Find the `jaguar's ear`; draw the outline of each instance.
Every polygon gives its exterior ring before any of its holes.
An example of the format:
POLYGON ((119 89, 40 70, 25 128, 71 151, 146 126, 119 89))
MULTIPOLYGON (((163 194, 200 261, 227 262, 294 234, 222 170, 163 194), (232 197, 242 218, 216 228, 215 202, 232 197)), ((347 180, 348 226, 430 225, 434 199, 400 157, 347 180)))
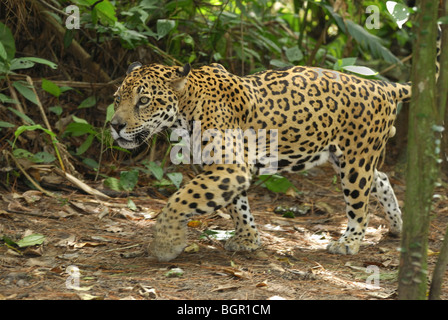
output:
POLYGON ((179 67, 176 71, 176 73, 177 77, 172 80, 171 79, 171 84, 175 90, 180 91, 184 88, 187 81, 188 76, 191 70, 191 67, 189 63, 188 63, 183 66, 184 67, 179 67))
POLYGON ((140 62, 133 62, 128 68, 126 74, 127 75, 133 71, 143 66, 142 65, 140 62))

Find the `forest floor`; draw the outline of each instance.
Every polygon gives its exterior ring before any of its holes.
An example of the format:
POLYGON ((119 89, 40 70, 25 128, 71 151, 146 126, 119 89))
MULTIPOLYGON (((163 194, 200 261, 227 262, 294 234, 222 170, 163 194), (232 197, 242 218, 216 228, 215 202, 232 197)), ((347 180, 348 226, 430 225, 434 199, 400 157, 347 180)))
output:
MULTIPOLYGON (((400 241, 387 234, 388 229, 379 204, 372 199, 369 207, 371 214, 370 224, 359 254, 346 256, 330 254, 325 249, 330 239, 337 239, 346 227, 344 203, 338 182, 333 181, 332 167, 323 166, 303 174, 289 176, 299 191, 296 195, 275 194, 260 186, 251 188, 248 195, 263 243, 262 248, 252 253, 235 253, 226 251, 223 247, 224 241, 216 239, 204 230, 228 230, 233 228, 231 220, 224 210, 211 215, 198 217, 188 227, 188 250, 171 262, 157 262, 144 251, 152 238, 152 228, 156 221, 155 215, 165 205, 166 199, 153 199, 142 189, 132 198, 139 210, 134 212, 128 208, 126 198, 114 198, 104 202, 76 191, 65 191, 60 194, 64 200, 52 198, 35 191, 2 194, 0 198, 0 234, 16 241, 28 234, 41 234, 45 236, 43 244, 22 249, 10 248, 0 239, 0 299, 12 300, 83 299, 170 299, 262 300, 269 299, 307 300, 338 299, 396 299, 400 241), (293 218, 288 218, 274 212, 275 207, 280 206, 306 206, 306 212, 293 218)), ((435 200, 429 238, 429 281, 448 222, 448 190, 438 189, 442 197, 435 200)), ((399 201, 403 204, 405 186, 402 178, 385 169, 389 174, 399 201)), ((442 299, 448 299, 448 279, 444 285, 442 299)))

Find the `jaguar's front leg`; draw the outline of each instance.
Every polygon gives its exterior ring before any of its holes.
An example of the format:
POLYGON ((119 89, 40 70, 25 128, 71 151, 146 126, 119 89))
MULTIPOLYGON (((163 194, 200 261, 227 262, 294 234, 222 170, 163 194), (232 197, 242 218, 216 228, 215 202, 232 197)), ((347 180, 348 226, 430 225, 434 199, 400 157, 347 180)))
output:
POLYGON ((204 214, 209 213, 226 206, 232 203, 233 199, 249 188, 250 182, 250 176, 249 171, 245 165, 217 165, 205 166, 205 171, 196 177, 180 189, 169 199, 167 204, 159 216, 155 229, 154 239, 149 248, 150 252, 160 261, 169 261, 177 257, 183 250, 186 245, 186 224, 190 216, 197 214, 204 214))
POLYGON ((252 251, 258 249, 261 244, 260 238, 252 214, 251 214, 246 192, 243 192, 241 195, 237 196, 227 208, 228 211, 231 215, 235 225, 235 234, 225 243, 225 248, 230 251, 252 251))

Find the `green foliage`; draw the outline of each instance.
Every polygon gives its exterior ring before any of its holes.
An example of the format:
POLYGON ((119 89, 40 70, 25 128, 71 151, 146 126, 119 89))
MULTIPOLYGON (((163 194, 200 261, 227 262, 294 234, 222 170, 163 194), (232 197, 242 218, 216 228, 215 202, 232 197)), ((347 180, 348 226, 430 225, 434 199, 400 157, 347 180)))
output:
POLYGON ((46 238, 44 235, 40 234, 32 234, 27 236, 26 236, 21 239, 17 241, 12 240, 11 238, 5 235, 3 235, 2 239, 5 244, 10 248, 14 250, 19 253, 22 253, 15 248, 24 248, 28 247, 42 244, 45 240, 46 238))
MULTIPOLYGON (((6 25, 0 22, 0 74, 3 74, 0 79, 6 78, 9 84, 10 82, 12 87, 26 99, 36 105, 38 105, 38 99, 35 94, 32 87, 27 82, 19 80, 9 82, 8 76, 16 74, 14 71, 32 68, 36 63, 46 65, 53 69, 57 69, 57 65, 48 60, 34 57, 29 57, 15 58, 16 51, 14 39, 10 30, 6 25)), ((16 157, 26 158, 37 163, 46 163, 53 162, 57 158, 47 152, 40 152, 33 154, 23 149, 14 149, 15 144, 18 136, 26 131, 41 130, 49 135, 56 153, 60 159, 59 152, 56 146, 57 141, 56 136, 51 130, 46 129, 39 125, 34 123, 32 119, 23 113, 13 108, 9 107, 6 109, 13 113, 29 125, 24 125, 17 128, 15 132, 15 139, 12 145, 13 153, 16 157)), ((3 94, 2 93, 0 99, 4 103, 19 103, 3 94)), ((0 121, 0 127, 7 128, 15 127, 16 126, 4 121, 0 121)))
POLYGON ((260 174, 259 179, 256 183, 258 185, 265 187, 269 190, 278 193, 286 193, 291 187, 293 190, 297 190, 293 184, 285 177, 275 174, 273 175, 261 175, 260 174))
MULTIPOLYGON (((362 0, 355 3, 345 2, 338 8, 334 7, 334 2, 324 0, 256 1, 234 0, 225 1, 179 0, 174 1, 136 0, 131 2, 110 0, 76 0, 68 2, 64 0, 53 0, 53 5, 63 10, 70 2, 80 9, 81 30, 66 30, 63 44, 68 53, 73 39, 92 53, 92 58, 111 75, 117 77, 114 71, 122 69, 140 52, 145 52, 146 61, 179 64, 187 62, 198 65, 216 62, 223 64, 231 72, 242 75, 270 68, 279 68, 294 65, 314 65, 373 78, 380 77, 375 69, 379 64, 366 64, 375 59, 397 64, 399 60, 388 48, 393 40, 403 47, 412 39, 409 32, 403 29, 397 30, 397 23, 413 11, 399 2, 390 13, 385 2, 377 0, 362 0), (369 4, 380 8, 381 29, 367 30, 364 25, 368 15, 364 10, 369 4), (105 62, 103 58, 112 55, 104 48, 114 48, 113 63, 105 62)), ((16 137, 25 131, 40 130, 44 133, 45 141, 50 141, 55 149, 56 157, 44 152, 32 153, 26 150, 26 146, 14 147, 13 154, 38 163, 50 163, 58 159, 57 143, 64 143, 70 152, 99 173, 102 156, 106 151, 117 150, 130 153, 114 145, 107 126, 114 112, 112 104, 107 107, 105 123, 102 127, 98 127, 95 107, 112 102, 112 97, 106 98, 96 93, 75 91, 69 87, 59 86, 54 75, 41 74, 41 89, 50 95, 50 104, 45 106, 48 115, 59 120, 71 117, 71 122, 63 126, 59 134, 46 132, 31 115, 23 113, 12 107, 7 107, 8 113, 13 113, 25 126, 17 128, 16 137), (93 159, 91 153, 101 144, 101 151, 98 158, 93 159), (65 105, 66 96, 75 96, 74 92, 81 93, 65 105)), ((4 81, 20 95, 17 102, 1 90, 0 102, 6 105, 26 103, 33 107, 38 103, 34 90, 18 73, 30 73, 36 64, 47 66, 49 71, 57 67, 56 63, 37 57, 18 57, 13 32, 4 24, 0 22, 0 81, 4 81)), ((138 170, 154 176, 158 187, 179 188, 182 182, 182 173, 164 171, 169 150, 159 164, 145 162, 138 170)), ((107 183, 117 190, 130 191, 137 185, 138 175, 133 167, 121 178, 108 178, 107 183)), ((258 182, 265 187, 276 192, 284 192, 293 187, 287 179, 275 174, 272 178, 263 177, 258 182)), ((1 119, 0 126, 1 133, 17 126, 8 119, 1 119)), ((55 11, 51 13, 64 26, 64 21, 55 11)), ((62 56, 58 51, 54 56, 62 56)))
POLYGON ((176 172, 166 173, 167 179, 163 178, 165 174, 163 168, 163 164, 159 165, 152 161, 146 160, 141 162, 146 169, 139 168, 140 170, 148 174, 152 174, 157 180, 157 181, 154 185, 158 187, 167 187, 174 186, 178 189, 182 183, 183 177, 182 173, 176 172))
POLYGON ((398 4, 392 14, 388 13, 386 6, 382 1, 363 1, 362 9, 372 4, 381 9, 381 19, 389 23, 382 25, 381 30, 368 30, 362 25, 353 21, 366 21, 368 14, 349 4, 335 12, 329 1, 251 1, 233 0, 222 2, 196 1, 192 0, 170 1, 163 4, 156 0, 140 0, 131 4, 112 1, 77 0, 73 2, 81 9, 81 27, 93 30, 98 34, 97 38, 100 43, 118 39, 124 48, 132 49, 142 46, 147 46, 168 63, 188 62, 193 63, 204 63, 219 62, 231 67, 237 65, 242 67, 231 71, 249 72, 272 67, 281 67, 297 64, 303 64, 314 58, 315 51, 324 50, 322 64, 327 67, 333 66, 332 52, 340 51, 349 37, 354 39, 356 45, 354 54, 382 59, 390 63, 395 63, 399 60, 387 47, 388 42, 381 38, 381 34, 396 27, 392 25, 410 11, 404 5, 398 4), (320 29, 331 39, 326 43, 320 43, 314 33, 316 29, 320 29), (309 11, 318 16, 324 16, 324 26, 312 16, 303 16, 309 11))
POLYGON ((139 171, 137 170, 132 170, 130 171, 123 171, 120 173, 120 177, 119 179, 111 177, 105 179, 104 184, 106 186, 113 190, 118 191, 132 191, 137 184, 139 171))
POLYGON ((17 70, 32 68, 36 63, 47 65, 53 69, 57 68, 56 64, 48 60, 34 57, 29 57, 15 58, 16 50, 14 38, 10 30, 7 26, 0 22, 0 74, 12 74, 17 70))

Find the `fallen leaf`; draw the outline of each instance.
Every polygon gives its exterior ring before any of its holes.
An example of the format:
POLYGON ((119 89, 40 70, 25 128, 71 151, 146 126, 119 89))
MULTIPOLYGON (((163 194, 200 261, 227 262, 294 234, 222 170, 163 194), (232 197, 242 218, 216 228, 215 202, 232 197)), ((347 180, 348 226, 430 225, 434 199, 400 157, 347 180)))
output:
POLYGON ((286 257, 278 257, 277 260, 281 262, 289 264, 291 266, 295 265, 294 264, 290 262, 290 260, 286 257))
POLYGON ((435 252, 430 249, 428 249, 428 253, 427 251, 428 256, 435 256, 439 255, 440 252, 435 252))
POLYGON ((153 287, 149 286, 145 286, 141 284, 139 284, 139 285, 141 289, 139 290, 139 294, 147 298, 152 299, 156 299, 157 297, 156 291, 153 287))
POLYGON ((249 273, 235 268, 230 268, 231 267, 227 268, 223 268, 222 271, 224 271, 226 273, 241 279, 248 279, 250 278, 250 274, 249 273))
POLYGON ((35 190, 31 190, 24 192, 22 195, 25 200, 29 205, 38 201, 42 198, 42 192, 35 190))
POLYGON ((167 277, 179 277, 183 276, 184 272, 181 268, 172 268, 172 269, 165 273, 164 275, 167 277))
POLYGON ((199 245, 196 243, 192 243, 191 245, 187 246, 184 250, 184 252, 189 253, 195 253, 199 251, 199 245))
POLYGON ((242 286, 234 285, 222 285, 224 286, 220 286, 209 291, 212 292, 220 292, 230 290, 236 290, 240 288, 242 286))
POLYGON ((192 220, 188 222, 187 226, 193 228, 197 228, 201 227, 203 223, 201 222, 203 221, 196 220, 192 220))
POLYGON ((88 286, 84 287, 78 286, 73 286, 69 289, 72 289, 78 291, 88 291, 92 289, 94 287, 92 286, 88 286))
POLYGON ((104 300, 104 297, 99 296, 95 296, 88 294, 81 293, 77 295, 79 296, 81 300, 104 300))
POLYGON ((23 212, 31 212, 34 211, 30 208, 25 207, 21 205, 18 201, 10 201, 8 205, 8 210, 14 212, 14 211, 23 212))
POLYGON ((107 226, 105 229, 106 231, 115 233, 119 233, 123 231, 123 229, 117 226, 115 226, 109 225, 111 226, 107 226))
POLYGON ((57 247, 61 247, 74 246, 76 243, 76 236, 74 235, 69 235, 69 236, 63 239, 62 239, 55 244, 53 245, 57 247))
POLYGON ((31 234, 26 236, 20 240, 16 242, 17 245, 22 248, 23 247, 27 247, 31 246, 38 245, 42 244, 45 240, 45 236, 41 234, 31 234))
POLYGON ((120 212, 120 214, 129 220, 136 221, 140 220, 149 219, 153 216, 149 214, 143 214, 139 212, 135 212, 130 210, 131 209, 121 209, 120 212))
POLYGON ((38 246, 40 247, 27 247, 23 252, 24 255, 29 256, 42 256, 43 254, 43 250, 42 246, 38 246))
POLYGON ((102 246, 107 245, 103 243, 91 242, 83 242, 81 243, 76 243, 74 246, 74 248, 93 247, 102 246))

